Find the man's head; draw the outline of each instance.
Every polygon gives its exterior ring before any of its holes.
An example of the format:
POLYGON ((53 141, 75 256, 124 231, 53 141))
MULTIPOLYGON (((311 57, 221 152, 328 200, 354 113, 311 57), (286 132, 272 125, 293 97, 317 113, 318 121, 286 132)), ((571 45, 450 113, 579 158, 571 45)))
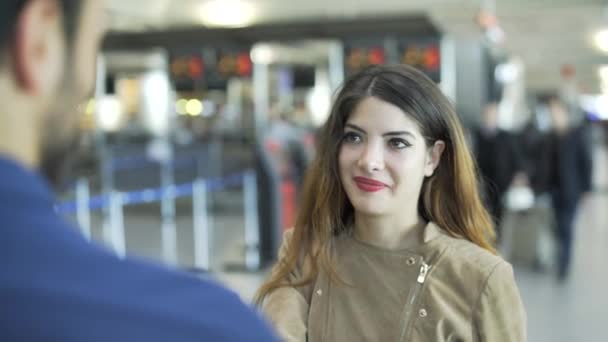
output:
POLYGON ((78 105, 91 93, 94 83, 98 47, 105 30, 103 0, 1 0, 0 8, 0 154, 6 154, 31 167, 40 168, 53 182, 57 176, 63 162, 73 149, 78 139, 78 105))

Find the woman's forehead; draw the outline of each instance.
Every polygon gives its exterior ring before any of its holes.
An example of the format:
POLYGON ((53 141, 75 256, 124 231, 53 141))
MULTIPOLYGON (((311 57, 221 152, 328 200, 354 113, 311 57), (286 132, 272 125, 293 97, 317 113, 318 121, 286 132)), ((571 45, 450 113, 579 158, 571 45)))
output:
POLYGON ((376 131, 385 131, 406 130, 419 132, 419 127, 416 121, 408 114, 398 107, 388 102, 372 97, 368 97, 361 101, 350 114, 347 119, 346 123, 356 125, 360 127, 376 131))

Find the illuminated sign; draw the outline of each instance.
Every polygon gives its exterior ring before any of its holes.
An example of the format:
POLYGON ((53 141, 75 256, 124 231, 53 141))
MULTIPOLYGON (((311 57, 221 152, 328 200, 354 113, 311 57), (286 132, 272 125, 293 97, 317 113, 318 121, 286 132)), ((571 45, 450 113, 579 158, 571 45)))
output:
POLYGON ((377 65, 385 63, 386 59, 384 48, 380 46, 368 48, 364 47, 353 47, 347 51, 346 59, 347 73, 351 73, 356 72, 370 65, 377 65))
POLYGON ((204 63, 202 57, 195 55, 189 56, 176 56, 171 60, 170 67, 170 74, 173 79, 179 79, 183 78, 187 79, 198 80, 202 78, 204 73, 204 63))
POLYGON ((228 80, 232 78, 251 78, 253 66, 250 57, 249 48, 237 47, 233 48, 203 48, 199 50, 170 54, 170 59, 169 72, 173 83, 177 91, 192 91, 210 89, 224 89, 227 85, 228 80))
POLYGON ((432 36, 430 37, 411 37, 401 38, 385 37, 350 40, 344 41, 344 62, 346 74, 349 75, 357 72, 370 65, 387 64, 405 64, 413 66, 424 72, 428 76, 436 82, 440 82, 441 57, 439 45, 439 37, 432 36))
POLYGON ((399 40, 397 44, 397 63, 413 66, 422 71, 433 80, 436 82, 440 82, 441 61, 441 57, 439 45, 439 38, 408 38, 399 40))

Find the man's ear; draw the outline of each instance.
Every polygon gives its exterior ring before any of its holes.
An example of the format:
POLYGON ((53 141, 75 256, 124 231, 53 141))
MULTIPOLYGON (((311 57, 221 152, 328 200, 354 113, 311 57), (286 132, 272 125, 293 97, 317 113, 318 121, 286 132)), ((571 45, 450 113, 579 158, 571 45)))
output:
POLYGON ((27 1, 16 22, 13 45, 11 49, 14 77, 18 87, 28 94, 37 95, 48 91, 48 87, 57 83, 57 78, 62 72, 60 62, 63 58, 62 54, 64 44, 61 31, 61 13, 58 2, 54 0, 32 0, 27 1))

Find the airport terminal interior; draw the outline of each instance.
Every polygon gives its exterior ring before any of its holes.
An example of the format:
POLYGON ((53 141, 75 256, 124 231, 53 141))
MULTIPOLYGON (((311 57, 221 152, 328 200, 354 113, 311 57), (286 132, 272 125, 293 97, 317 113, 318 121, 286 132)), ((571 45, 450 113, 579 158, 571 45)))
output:
POLYGON ((498 250, 513 265, 528 317, 529 342, 606 341, 602 332, 608 317, 608 147, 608 2, 597 0, 304 0, 110 0, 108 11, 110 30, 97 61, 97 82, 94 94, 82 108, 81 127, 84 132, 73 175, 63 186, 59 211, 78 226, 87 238, 107 246, 117 254, 143 258, 214 279, 237 292, 248 304, 275 261, 284 231, 293 226, 297 215, 302 184, 307 167, 316 155, 317 132, 327 118, 335 92, 347 77, 372 64, 407 64, 418 68, 437 84, 455 106, 475 150, 475 132, 482 129, 489 103, 494 104, 495 126, 509 133, 527 163, 528 185, 511 187, 499 202, 503 209, 498 250), (548 175, 538 174, 528 133, 542 136, 553 129, 547 99, 559 98, 566 106, 570 120, 583 128, 592 163, 592 190, 581 197, 574 224, 572 266, 567 278, 558 278, 555 257, 559 244, 549 194, 533 182, 548 175))

